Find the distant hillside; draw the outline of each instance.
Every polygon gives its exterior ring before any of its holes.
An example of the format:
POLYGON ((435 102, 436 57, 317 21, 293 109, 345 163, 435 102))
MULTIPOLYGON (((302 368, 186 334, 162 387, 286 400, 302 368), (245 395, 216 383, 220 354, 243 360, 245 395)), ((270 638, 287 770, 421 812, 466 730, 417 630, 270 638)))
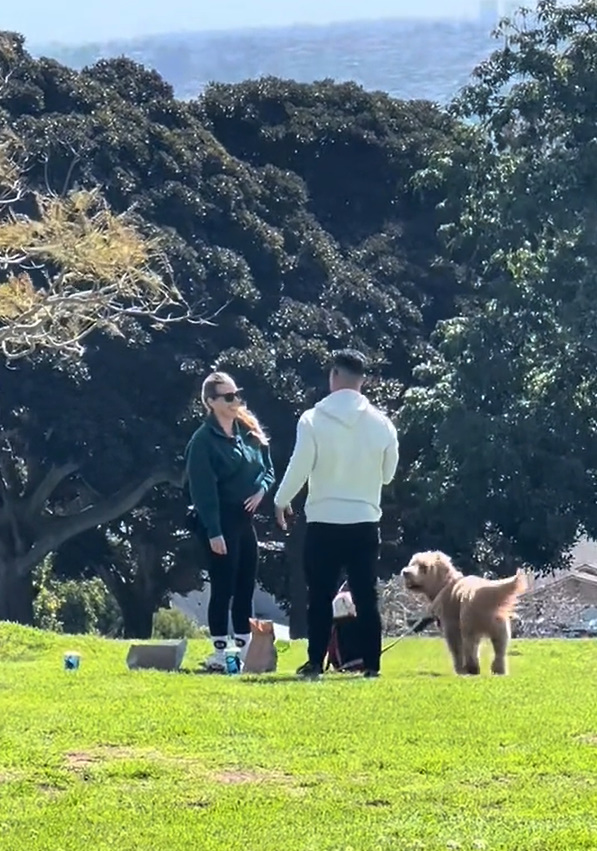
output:
POLYGON ((29 45, 33 54, 49 56, 77 69, 103 58, 126 55, 147 66, 154 68, 173 85, 178 96, 184 98, 195 96, 211 81, 234 83, 245 79, 272 75, 304 82, 332 78, 338 81, 353 80, 370 90, 385 90, 395 97, 407 99, 420 98, 446 103, 467 80, 473 68, 497 46, 490 35, 487 23, 472 21, 419 21, 392 20, 316 27, 300 27, 232 32, 171 34, 135 40, 88 44, 75 47, 57 44, 29 45))

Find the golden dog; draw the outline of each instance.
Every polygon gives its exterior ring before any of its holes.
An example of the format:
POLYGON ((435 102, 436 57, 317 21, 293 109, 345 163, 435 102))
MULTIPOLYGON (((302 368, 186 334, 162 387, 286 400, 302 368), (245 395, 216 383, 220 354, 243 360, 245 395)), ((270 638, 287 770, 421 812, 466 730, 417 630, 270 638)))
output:
POLYGON ((482 638, 487 636, 493 645, 494 657, 491 667, 493 674, 507 674, 506 654, 510 638, 510 617, 518 596, 527 587, 523 571, 518 571, 515 576, 497 580, 492 580, 476 576, 465 576, 455 568, 450 558, 440 551, 428 551, 415 554, 401 572, 406 588, 423 595, 431 602, 431 613, 437 617, 452 657, 456 674, 480 674, 479 652, 482 638))

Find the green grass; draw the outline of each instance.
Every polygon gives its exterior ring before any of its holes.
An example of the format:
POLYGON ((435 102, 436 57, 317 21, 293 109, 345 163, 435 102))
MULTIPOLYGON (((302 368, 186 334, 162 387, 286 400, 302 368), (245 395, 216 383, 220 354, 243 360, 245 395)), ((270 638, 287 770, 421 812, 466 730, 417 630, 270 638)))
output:
MULTIPOLYGON (((332 675, 317 683, 296 682, 287 676, 304 658, 301 644, 280 656, 280 673, 274 677, 253 678, 128 671, 124 665, 127 644, 88 637, 66 637, 0 624, 0 849, 8 851, 280 851, 383 851, 390 849, 506 849, 512 851, 597 849, 597 644, 589 641, 521 641, 512 643, 509 678, 455 678, 442 643, 428 638, 405 640, 384 657, 383 678, 378 681, 332 675), (70 648, 82 652, 82 668, 77 672, 62 671, 62 653, 70 648)), ((200 640, 191 644, 184 665, 194 669, 207 648, 200 640)))

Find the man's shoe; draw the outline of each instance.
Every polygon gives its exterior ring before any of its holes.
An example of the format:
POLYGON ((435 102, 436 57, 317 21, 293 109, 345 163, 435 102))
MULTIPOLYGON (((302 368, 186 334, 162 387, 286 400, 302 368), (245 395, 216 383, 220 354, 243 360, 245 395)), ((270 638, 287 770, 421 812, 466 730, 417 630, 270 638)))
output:
POLYGON ((317 679, 323 674, 322 666, 318 666, 308 661, 297 669, 296 675, 304 679, 317 679))
POLYGON ((380 672, 375 670, 370 669, 366 669, 363 674, 364 678, 379 678, 380 676, 380 672))

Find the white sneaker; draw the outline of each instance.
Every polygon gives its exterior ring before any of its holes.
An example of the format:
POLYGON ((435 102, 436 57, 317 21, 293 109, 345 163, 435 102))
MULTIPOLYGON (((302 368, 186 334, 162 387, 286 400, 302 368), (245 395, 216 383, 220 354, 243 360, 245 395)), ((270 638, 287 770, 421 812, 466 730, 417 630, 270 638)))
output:
POLYGON ((206 671, 216 673, 224 673, 226 670, 225 654, 221 653, 214 653, 205 660, 203 664, 206 671))

